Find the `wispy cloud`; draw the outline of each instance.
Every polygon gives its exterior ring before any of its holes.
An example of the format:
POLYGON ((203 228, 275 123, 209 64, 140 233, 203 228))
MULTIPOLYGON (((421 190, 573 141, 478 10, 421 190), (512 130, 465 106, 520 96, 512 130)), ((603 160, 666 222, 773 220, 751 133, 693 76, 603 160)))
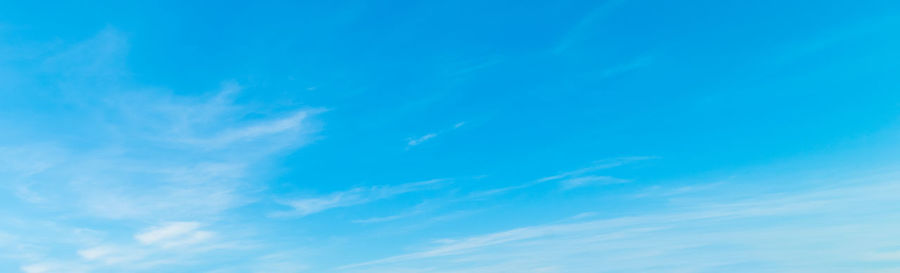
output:
POLYGON ((559 182, 563 189, 572 189, 583 186, 608 184, 625 183, 630 181, 625 179, 607 176, 587 175, 597 171, 616 167, 638 161, 653 159, 658 157, 644 156, 634 156, 632 157, 623 157, 595 162, 592 166, 565 172, 517 185, 487 190, 472 193, 469 197, 480 198, 535 186, 541 184, 549 182, 559 182))
POLYGON ((607 78, 630 72, 647 66, 652 64, 654 60, 652 56, 642 56, 631 60, 625 63, 607 68, 601 71, 597 77, 598 78, 607 78))
POLYGON ((53 261, 46 261, 42 262, 33 263, 21 266, 20 270, 25 273, 67 273, 65 272, 80 273, 89 272, 87 268, 82 265, 53 261))
POLYGON ((168 248, 173 247, 197 243, 211 238, 214 233, 208 231, 200 230, 201 224, 197 222, 172 222, 159 226, 153 227, 143 232, 137 234, 133 237, 139 242, 146 245, 154 245, 168 248))
POLYGON ((574 177, 595 171, 613 168, 634 162, 655 159, 659 158, 652 156, 632 156, 628 157, 622 157, 606 160, 597 161, 592 165, 588 167, 565 172, 554 175, 541 178, 536 181, 543 182, 551 181, 574 177))
POLYGON ((407 146, 415 146, 420 144, 424 142, 437 136, 437 134, 435 133, 430 133, 414 139, 410 139, 407 144, 409 145, 407 146))
POLYGON ((310 109, 306 110, 299 110, 285 117, 261 122, 243 127, 229 129, 210 138, 206 139, 192 139, 190 142, 209 146, 220 147, 238 142, 243 142, 255 140, 264 137, 293 131, 304 130, 309 130, 309 127, 304 127, 304 122, 308 121, 311 116, 324 112, 324 109, 310 109))
POLYGON ((465 125, 465 122, 458 122, 448 129, 433 133, 429 133, 418 137, 408 139, 407 144, 407 148, 419 145, 440 135, 459 128, 465 125))
POLYGON ((694 193, 707 191, 723 185, 723 182, 716 182, 712 183, 703 184, 695 185, 690 185, 674 187, 665 187, 657 185, 648 188, 642 192, 634 195, 635 198, 658 197, 668 197, 691 194, 694 193))
POLYGON ((61 148, 45 145, 28 145, 30 146, 6 147, 0 146, 0 173, 9 173, 21 177, 31 176, 45 171, 61 163, 65 157, 64 152, 61 148))
POLYGON ((112 247, 108 246, 99 246, 80 250, 77 251, 78 255, 87 260, 95 260, 103 257, 112 254, 117 251, 117 250, 112 247))
POLYGON ((609 0, 600 4, 583 17, 568 31, 551 51, 554 54, 562 54, 579 42, 586 38, 585 36, 590 34, 592 30, 595 30, 594 25, 608 15, 620 7, 626 0, 609 0))
POLYGON ((427 202, 423 202, 408 210, 404 212, 392 215, 380 217, 375 217, 363 219, 356 220, 352 221, 355 223, 364 224, 379 223, 392 221, 409 217, 421 214, 427 211, 429 206, 427 202))
POLYGON ((86 263, 100 263, 105 266, 113 266, 125 264, 136 264, 143 263, 145 259, 152 255, 152 251, 131 246, 107 245, 99 245, 81 249, 76 252, 86 263))
POLYGON ((608 176, 604 176, 588 175, 589 176, 584 176, 567 179, 560 181, 561 187, 565 190, 567 190, 585 186, 596 185, 602 185, 617 184, 626 183, 630 180, 608 176))
POLYGON ((38 207, 46 212, 37 219, 26 217, 12 221, 0 220, 0 229, 18 228, 9 248, 0 251, 4 259, 12 252, 24 272, 144 272, 163 265, 186 263, 211 251, 227 248, 234 236, 228 236, 212 225, 230 210, 254 202, 265 185, 256 166, 302 146, 314 139, 319 128, 317 116, 326 110, 319 108, 248 104, 239 102, 245 88, 232 81, 225 81, 219 89, 204 93, 177 92, 136 82, 129 75, 124 61, 128 51, 128 40, 120 33, 107 28, 86 41, 69 46, 59 43, 34 56, 33 63, 38 63, 43 84, 28 87, 50 95, 44 103, 66 105, 57 115, 65 117, 67 125, 47 129, 39 126, 40 122, 12 123, 25 131, 52 134, 51 140, 23 139, 19 142, 0 146, 0 178, 6 182, 1 187, 13 197, 4 204, 19 208, 38 207), (163 223, 137 232, 132 237, 95 231, 89 240, 70 235, 96 223, 117 227, 125 223, 163 223), (44 85, 58 87, 45 93, 44 85), (71 134, 78 138, 55 137, 71 134), (53 241, 44 234, 55 234, 53 241))
POLYGON ((311 118, 328 110, 323 108, 302 108, 264 114, 262 118, 246 119, 247 115, 260 116, 259 110, 234 103, 236 98, 245 88, 232 81, 225 81, 216 93, 209 95, 188 97, 142 92, 126 92, 113 94, 105 100, 105 104, 123 117, 122 124, 115 124, 117 130, 141 135, 142 139, 147 139, 154 142, 191 145, 187 148, 205 149, 201 151, 238 149, 234 144, 260 144, 256 141, 264 141, 269 146, 279 148, 307 143, 310 135, 318 131, 318 124, 311 118), (140 124, 139 128, 130 128, 130 124, 140 124), (143 107, 132 107, 138 103, 143 107))
POLYGON ((440 182, 447 181, 444 179, 435 179, 426 181, 395 185, 389 185, 366 187, 361 187, 317 197, 294 199, 280 202, 294 209, 289 212, 281 212, 273 214, 275 216, 304 216, 320 212, 331 209, 359 205, 393 197, 397 195, 413 192, 434 189, 438 186, 440 182))
POLYGON ((384 272, 424 266, 435 269, 429 272, 481 272, 504 271, 529 272, 536 268, 555 268, 560 272, 590 272, 653 271, 672 272, 709 270, 748 262, 777 265, 781 268, 806 266, 832 272, 836 264, 860 262, 873 257, 871 253, 883 253, 879 257, 893 257, 882 249, 896 246, 896 240, 883 241, 887 234, 898 235, 900 224, 885 223, 880 219, 900 217, 900 213, 886 208, 880 204, 900 201, 900 197, 892 193, 899 189, 893 178, 870 183, 787 194, 771 194, 764 196, 736 198, 726 197, 686 204, 665 213, 525 227, 455 239, 434 240, 440 244, 419 251, 341 267, 345 271, 384 272), (783 221, 784 219, 829 219, 829 225, 819 225, 817 221, 783 221), (810 243, 824 246, 812 252, 807 247, 810 243), (867 232, 876 232, 879 236, 868 236, 867 232))
MULTIPOLYGON (((242 117, 259 110, 236 105, 232 102, 241 89, 233 83, 226 83, 219 92, 210 97, 184 97, 135 91, 126 95, 112 96, 103 100, 100 106, 122 117, 101 124, 104 130, 116 132, 114 145, 85 151, 64 151, 71 156, 70 160, 57 164, 49 175, 57 177, 69 177, 64 184, 69 187, 46 189, 52 191, 68 190, 67 194, 73 194, 84 211, 94 216, 112 218, 150 218, 155 221, 186 216, 210 216, 251 201, 247 194, 262 186, 251 183, 254 174, 248 167, 274 155, 297 148, 309 142, 318 128, 312 118, 325 110, 316 108, 298 109, 246 120, 242 117)), ((19 187, 21 197, 39 201, 42 194, 49 194, 43 188, 19 187)))

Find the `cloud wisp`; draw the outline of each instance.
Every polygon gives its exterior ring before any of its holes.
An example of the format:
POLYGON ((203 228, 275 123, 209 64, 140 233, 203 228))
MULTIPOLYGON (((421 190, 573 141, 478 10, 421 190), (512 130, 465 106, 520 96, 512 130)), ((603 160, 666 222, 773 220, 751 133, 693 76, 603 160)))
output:
POLYGON ((551 51, 551 53, 556 55, 563 54, 588 36, 594 28, 592 27, 599 21, 610 15, 614 11, 624 4, 625 0, 609 0, 600 4, 579 20, 562 38, 551 51))
POLYGON ((455 130, 465 125, 465 122, 459 122, 455 124, 450 128, 439 132, 430 133, 417 137, 407 139, 407 149, 412 147, 417 146, 425 142, 437 137, 442 134, 455 130))
POLYGON ((567 190, 590 185, 602 185, 626 183, 630 182, 630 180, 608 176, 592 175, 588 175, 597 171, 607 169, 618 167, 629 163, 658 158, 649 156, 636 156, 632 157, 624 157, 608 160, 599 161, 591 166, 537 179, 529 182, 517 185, 487 190, 470 193, 470 197, 475 198, 482 198, 490 196, 523 189, 550 182, 558 182, 563 190, 567 190))
POLYGON ((884 240, 886 234, 898 235, 899 224, 883 223, 882 219, 900 217, 900 213, 880 205, 900 201, 900 197, 891 193, 899 190, 894 176, 887 179, 872 177, 868 183, 800 192, 733 199, 726 197, 686 204, 665 213, 572 222, 531 226, 457 239, 436 240, 440 244, 409 253, 340 267, 344 272, 385 272, 400 271, 428 265, 435 272, 490 272, 494 271, 531 272, 536 268, 555 268, 549 272, 592 272, 655 271, 668 272, 689 270, 702 271, 750 262, 786 266, 808 266, 828 271, 838 264, 870 261, 874 257, 900 262, 884 250, 895 246, 897 240, 884 240), (829 225, 818 225, 816 221, 788 221, 784 219, 801 218, 806 219, 828 219, 829 225), (805 246, 814 243, 824 247, 811 252, 805 246))
POLYGON ((286 212, 278 212, 271 215, 276 216, 290 216, 301 217, 332 209, 360 205, 388 198, 407 193, 434 189, 440 186, 440 183, 446 181, 446 179, 434 179, 430 180, 396 185, 389 185, 365 187, 359 187, 344 191, 337 192, 322 196, 306 198, 299 198, 279 202, 294 209, 286 212))
POLYGON ((160 246, 166 248, 192 244, 204 241, 213 237, 214 233, 208 231, 200 230, 201 225, 197 222, 173 222, 167 224, 155 227, 135 235, 135 239, 142 244, 160 246))
POLYGON ((226 248, 238 236, 221 232, 215 225, 233 209, 255 202, 266 185, 259 172, 259 164, 303 146, 313 140, 319 129, 317 116, 326 110, 319 108, 282 106, 275 108, 264 105, 238 103, 244 87, 226 80, 218 91, 204 93, 177 92, 136 82, 128 76, 124 60, 127 56, 128 42, 123 34, 107 28, 88 40, 71 45, 58 44, 35 56, 45 84, 23 87, 45 92, 45 86, 58 86, 44 103, 64 109, 54 115, 65 118, 65 125, 46 128, 39 122, 7 122, 26 131, 53 136, 43 140, 24 138, 15 143, 0 145, 0 177, 8 182, 1 187, 11 193, 7 204, 18 210, 43 209, 42 219, 25 217, 0 224, 0 230, 15 229, 17 234, 9 240, 9 250, 0 250, 2 256, 14 255, 22 270, 31 273, 85 272, 145 272, 162 266, 189 263, 193 259, 226 248), (106 232, 117 227, 133 225, 124 223, 160 223, 145 228, 130 237, 106 232), (38 233, 59 234, 53 241, 38 233))

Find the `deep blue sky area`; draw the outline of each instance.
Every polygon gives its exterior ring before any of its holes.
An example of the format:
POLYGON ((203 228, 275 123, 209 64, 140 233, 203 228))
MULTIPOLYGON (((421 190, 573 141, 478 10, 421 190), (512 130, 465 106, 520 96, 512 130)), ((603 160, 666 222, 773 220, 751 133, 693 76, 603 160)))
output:
POLYGON ((482 273, 503 272, 566 273, 633 272, 900 272, 900 182, 900 3, 893 1, 665 1, 643 0, 563 1, 110 1, 36 2, 0 1, 0 272, 46 273, 163 272, 337 272, 482 273))

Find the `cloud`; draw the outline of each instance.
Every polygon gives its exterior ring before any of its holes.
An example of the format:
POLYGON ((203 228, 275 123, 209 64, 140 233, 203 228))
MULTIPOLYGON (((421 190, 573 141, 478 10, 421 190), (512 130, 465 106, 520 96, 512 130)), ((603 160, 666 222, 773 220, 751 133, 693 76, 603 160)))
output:
POLYGON ((607 16, 622 5, 626 1, 622 0, 608 0, 600 4, 583 17, 568 31, 551 51, 554 54, 563 54, 571 48, 577 43, 580 42, 586 38, 585 36, 591 34, 593 29, 592 27, 600 20, 607 16))
POLYGON ((80 200, 81 208, 94 217, 126 219, 164 220, 173 218, 210 216, 249 202, 249 198, 242 195, 240 189, 250 187, 243 182, 247 174, 243 164, 197 163, 193 165, 180 167, 146 161, 130 162, 126 159, 119 159, 118 164, 127 164, 133 169, 125 171, 111 166, 117 166, 118 156, 107 158, 100 155, 96 164, 88 164, 81 169, 71 172, 74 178, 69 184, 80 200))
POLYGON ((21 267, 21 270, 26 273, 44 273, 53 272, 50 270, 53 270, 53 266, 48 264, 29 264, 31 265, 26 265, 21 267))
POLYGON ((879 252, 874 252, 867 255, 867 259, 874 261, 887 261, 900 262, 900 251, 877 251, 879 252))
POLYGON ((78 104, 102 113, 103 121, 98 123, 88 114, 85 121, 72 123, 86 127, 85 131, 112 133, 86 137, 98 145, 82 145, 27 143, 14 147, 0 147, 0 164, 0 172, 10 183, 5 186, 21 200, 32 203, 39 203, 81 216, 118 219, 138 219, 148 221, 165 221, 190 217, 210 217, 232 208, 252 202, 251 194, 263 187, 255 177, 260 174, 251 167, 275 156, 302 146, 310 141, 318 128, 314 117, 325 110, 318 108, 294 109, 266 114, 258 114, 251 120, 244 117, 251 113, 266 110, 234 104, 233 100, 240 90, 235 84, 227 83, 213 96, 176 96, 144 89, 124 91, 91 102, 85 98, 78 104))
POLYGON ((309 142, 318 127, 312 118, 325 110, 320 108, 296 109, 283 114, 275 114, 251 120, 240 118, 255 110, 233 104, 234 97, 239 93, 240 87, 233 83, 225 83, 220 92, 209 98, 179 97, 145 94, 128 97, 115 97, 107 102, 114 106, 115 112, 124 111, 122 124, 111 124, 115 129, 130 137, 112 152, 82 153, 78 168, 69 169, 76 178, 72 184, 75 191, 79 194, 86 209, 99 216, 114 218, 160 218, 195 216, 211 216, 252 201, 246 195, 262 185, 255 185, 250 178, 255 175, 249 167, 280 153, 299 147, 309 142), (155 157, 135 157, 130 154, 156 148, 155 157), (134 105, 136 100, 144 101, 143 107, 121 107, 125 105, 134 105), (144 124, 139 128, 131 128, 130 124, 144 124), (135 182, 122 184, 123 179, 135 182), (129 168, 120 168, 121 164, 127 164, 129 168))
POLYGON ((241 140, 253 139, 263 136, 280 133, 286 131, 294 129, 299 127, 303 121, 307 119, 310 114, 310 111, 297 111, 287 117, 271 121, 267 121, 263 123, 228 131, 217 137, 215 142, 224 143, 229 143, 241 140))
POLYGON ((134 236, 135 239, 142 244, 159 246, 167 248, 193 244, 207 240, 213 237, 214 233, 208 231, 200 230, 201 224, 197 222, 174 222, 151 228, 134 236))
POLYGON ((80 273, 89 272, 88 268, 82 265, 58 262, 54 261, 46 261, 42 262, 39 262, 27 264, 20 267, 20 270, 25 273, 80 273))
POLYGON ((252 141, 264 137, 291 132, 304 133, 304 130, 312 130, 312 128, 302 126, 308 121, 311 116, 324 112, 324 109, 307 109, 297 111, 285 117, 277 119, 264 121, 259 123, 242 127, 227 130, 207 139, 192 139, 190 142, 207 146, 220 147, 240 142, 252 141))
POLYGON ((81 42, 55 41, 30 53, 21 70, 23 80, 15 84, 22 94, 36 94, 15 99, 40 99, 35 119, 16 120, 22 113, 0 118, 0 123, 21 134, 8 137, 0 149, 0 186, 7 194, 3 206, 9 206, 16 214, 0 219, 0 240, 6 247, 0 253, 0 258, 18 263, 24 272, 142 272, 167 265, 194 262, 208 252, 252 246, 250 242, 235 247, 235 235, 212 225, 228 215, 229 211, 264 198, 260 193, 266 186, 262 165, 315 139, 320 126, 318 116, 326 109, 286 104, 272 105, 244 101, 248 88, 226 79, 219 89, 197 92, 147 85, 132 78, 125 61, 128 56, 128 39, 118 31, 108 28, 81 42), (128 236, 118 236, 123 223, 162 223, 128 236), (84 238, 74 230, 91 229, 97 230, 84 238))
POLYGON ((452 76, 462 76, 470 74, 484 70, 495 66, 503 62, 501 59, 495 57, 491 57, 484 60, 480 60, 475 62, 470 61, 465 63, 461 68, 457 69, 449 74, 452 76))
POLYGON ((381 217, 375 217, 363 219, 355 220, 351 221, 354 223, 364 224, 379 223, 393 221, 404 218, 412 216, 421 213, 417 211, 410 211, 404 213, 387 216, 381 217))
POLYGON ((459 122, 455 124, 450 128, 439 132, 433 133, 429 133, 422 136, 408 139, 407 144, 407 148, 419 145, 427 141, 436 137, 441 134, 447 133, 447 132, 455 130, 465 125, 465 122, 459 122))
POLYGON ((405 212, 400 213, 388 216, 367 218, 352 221, 352 222, 362 224, 379 223, 392 221, 409 217, 421 214, 425 212, 429 209, 427 201, 417 205, 413 208, 405 212))
POLYGON ((656 197, 668 197, 692 194, 707 191, 723 185, 723 182, 716 182, 712 183, 674 187, 653 186, 648 188, 642 192, 634 195, 635 198, 656 197))
POLYGON ((294 211, 274 213, 274 216, 305 216, 321 212, 330 209, 360 205, 380 200, 389 198, 406 193, 434 189, 439 182, 447 181, 444 179, 434 179, 432 180, 403 184, 393 186, 389 185, 366 187, 360 187, 319 197, 293 199, 280 202, 283 204, 291 207, 294 211))
POLYGON ((592 166, 588 167, 565 172, 558 174, 541 178, 536 181, 544 182, 568 178, 600 170, 608 169, 639 161, 655 159, 659 157, 647 156, 632 156, 630 157, 623 157, 606 160, 597 161, 592 166))
MULTIPOLYGON (((249 194, 262 187, 253 177, 258 174, 249 167, 309 143, 319 129, 315 116, 326 111, 321 108, 268 109, 234 103, 243 88, 233 81, 225 81, 217 92, 210 95, 176 95, 163 89, 128 83, 127 77, 114 81, 64 75, 58 81, 65 81, 66 90, 59 96, 83 114, 71 117, 82 132, 100 132, 95 135, 85 134, 84 138, 97 145, 68 145, 71 143, 27 144, 12 148, 0 147, 0 163, 17 162, 0 167, 0 175, 7 171, 17 175, 17 182, 8 186, 22 200, 62 208, 83 216, 118 219, 139 219, 149 221, 163 221, 188 217, 208 217, 253 201, 249 194), (95 90, 96 96, 78 96, 82 90, 95 90)), ((108 50, 125 50, 119 46, 108 46, 105 40, 114 45, 122 44, 118 32, 106 30, 95 38, 49 58, 45 65, 50 72, 61 66, 92 65, 84 73, 91 74, 103 69, 121 69, 108 66, 125 55, 120 53, 95 56, 106 60, 90 62, 84 60, 108 50), (93 46, 104 46, 102 51, 87 50, 93 46)))
POLYGON ((235 240, 220 238, 216 233, 203 229, 205 225, 198 222, 169 222, 149 227, 133 235, 133 241, 113 243, 92 240, 85 243, 90 246, 79 248, 76 252, 81 260, 66 261, 65 263, 72 266, 80 266, 90 272, 108 272, 104 270, 138 272, 146 272, 162 266, 188 263, 202 257, 209 259, 224 250, 234 251, 247 247, 246 243, 240 246, 235 244, 235 240))
POLYGON ((594 175, 586 176, 582 176, 596 171, 613 168, 634 162, 652 159, 656 159, 658 157, 646 156, 634 156, 630 157, 623 157, 595 162, 592 166, 565 172, 558 174, 541 178, 525 183, 517 185, 487 190, 470 193, 470 197, 475 198, 480 198, 505 193, 511 191, 532 187, 541 184, 554 181, 558 181, 564 190, 572 189, 583 186, 591 185, 624 183, 629 182, 629 180, 607 176, 598 176, 594 175))
POLYGON ((276 253, 263 256, 257 259, 256 264, 252 267, 252 272, 263 273, 284 273, 305 271, 310 267, 307 265, 297 261, 297 254, 293 253, 276 253))
MULTIPOLYGON (((317 115, 326 112, 326 108, 305 108, 285 110, 262 115, 260 111, 266 109, 254 109, 234 102, 244 88, 232 81, 225 81, 216 94, 200 96, 178 96, 147 92, 128 92, 111 94, 105 103, 124 118, 121 122, 127 126, 117 126, 121 130, 131 130, 154 142, 191 145, 184 148, 192 148, 207 152, 211 150, 231 150, 241 148, 233 144, 252 144, 282 148, 304 144, 309 140, 309 135, 318 131, 318 125, 312 118, 317 115), (247 119, 248 114, 258 118, 247 119), (129 124, 140 124, 133 128, 129 124), (137 103, 143 107, 134 107, 137 103)), ((271 149, 261 149, 266 152, 271 149)))
POLYGON ((97 246, 99 247, 88 248, 77 251, 78 255, 87 260, 95 260, 103 257, 113 253, 115 250, 108 246, 97 246))
POLYGON ((427 134, 417 138, 409 140, 408 142, 408 146, 415 146, 420 144, 424 142, 437 136, 438 135, 434 133, 431 133, 427 134))
POLYGON ((293 251, 284 251, 282 252, 269 253, 248 259, 247 264, 228 264, 216 269, 209 271, 203 271, 206 273, 245 273, 249 272, 254 273, 286 273, 305 272, 310 271, 310 266, 302 261, 303 257, 308 255, 308 253, 293 251))
POLYGON ((588 175, 590 176, 585 176, 567 179, 560 182, 561 185, 564 190, 567 190, 585 186, 594 185, 601 185, 618 184, 630 182, 629 180, 607 176, 602 176, 588 175))
POLYGON ((41 145, 30 145, 11 147, 4 147, 0 146, 0 173, 9 173, 21 177, 26 177, 35 175, 45 171, 61 163, 66 157, 63 151, 59 148, 47 145, 41 145))
POLYGON ((40 62, 42 70, 58 76, 62 84, 61 88, 68 92, 76 92, 83 95, 88 91, 79 87, 86 85, 92 85, 96 87, 97 81, 108 81, 108 84, 118 84, 128 77, 125 60, 129 47, 128 39, 119 31, 114 28, 107 27, 89 39, 83 41, 57 52, 50 52, 51 54, 40 62))
POLYGON ((883 240, 900 236, 900 223, 887 223, 882 220, 900 217, 900 213, 882 205, 900 201, 900 197, 893 193, 900 189, 894 177, 886 179, 870 176, 865 183, 823 188, 791 193, 774 193, 761 196, 712 196, 657 213, 592 220, 573 219, 560 223, 529 226, 453 239, 435 239, 435 244, 412 252, 340 267, 344 272, 399 272, 413 268, 432 268, 431 272, 533 272, 535 268, 554 268, 560 272, 690 272, 718 271, 729 266, 751 264, 749 268, 767 268, 771 269, 806 268, 813 272, 842 272, 838 266, 872 260, 890 260, 896 257, 895 252, 882 250, 896 248, 896 240, 883 240), (821 246, 812 251, 810 245, 821 246))
POLYGON ((619 75, 642 68, 647 66, 653 63, 654 59, 650 56, 641 56, 625 63, 602 70, 597 78, 607 78, 619 75))
POLYGON ((96 246, 80 249, 75 253, 87 262, 96 264, 98 262, 104 266, 121 265, 130 265, 136 267, 140 264, 145 263, 146 259, 154 255, 152 251, 135 247, 129 247, 113 245, 100 245, 96 246))

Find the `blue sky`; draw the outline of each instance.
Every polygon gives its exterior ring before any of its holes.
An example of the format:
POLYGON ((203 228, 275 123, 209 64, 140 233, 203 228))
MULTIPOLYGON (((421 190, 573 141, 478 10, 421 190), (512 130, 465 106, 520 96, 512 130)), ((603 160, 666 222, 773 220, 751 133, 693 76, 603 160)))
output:
POLYGON ((583 273, 612 272, 900 272, 900 67, 900 3, 889 1, 686 1, 609 0, 605 1, 253 1, 53 2, 0 1, 0 206, 0 272, 48 273, 127 272, 266 272, 427 273, 488 272, 583 273))

